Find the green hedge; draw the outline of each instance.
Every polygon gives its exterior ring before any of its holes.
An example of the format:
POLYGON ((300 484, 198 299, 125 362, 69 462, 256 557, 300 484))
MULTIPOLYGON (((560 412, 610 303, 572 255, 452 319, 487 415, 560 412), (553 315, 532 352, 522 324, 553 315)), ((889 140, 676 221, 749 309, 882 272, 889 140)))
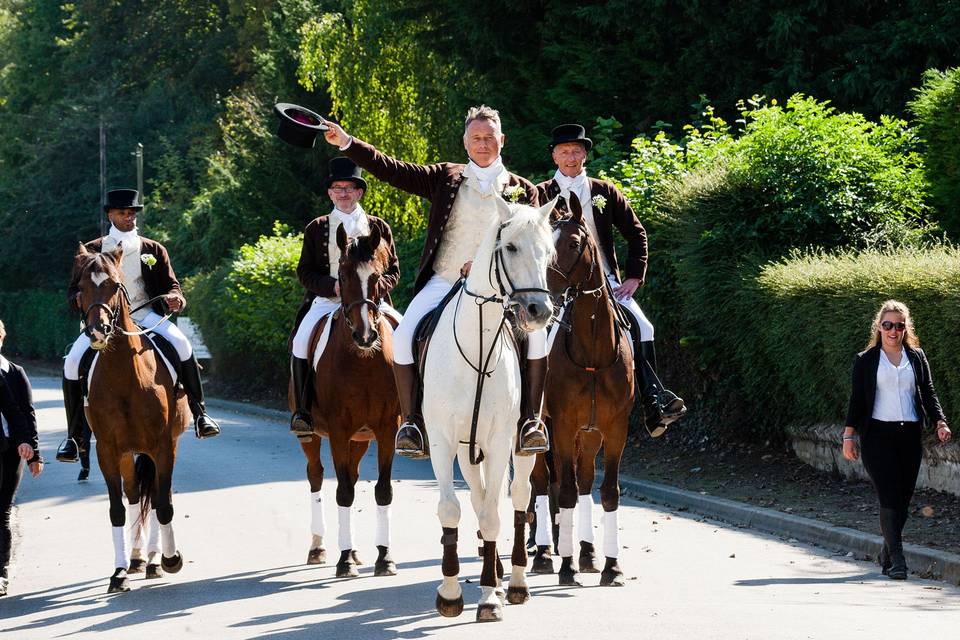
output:
POLYGON ((3 350, 12 356, 52 360, 60 359, 80 333, 81 329, 78 315, 69 312, 66 303, 66 294, 62 291, 33 289, 0 292, 0 318, 5 324, 7 335, 3 350))
POLYGON ((750 414, 760 424, 772 429, 791 424, 838 423, 844 419, 850 388, 850 374, 854 355, 866 347, 873 317, 883 301, 891 298, 900 300, 910 307, 919 341, 929 357, 939 397, 948 416, 955 416, 960 407, 960 370, 954 365, 960 358, 960 249, 950 247, 873 251, 860 254, 803 254, 764 266, 756 279, 737 294, 731 305, 740 313, 720 317, 737 320, 736 333, 739 337, 731 354, 740 373, 743 397, 751 403, 750 414))
POLYGON ((925 72, 923 85, 918 91, 916 99, 909 106, 916 116, 920 133, 927 146, 926 159, 927 176, 930 183, 931 195, 938 211, 938 217, 942 226, 955 238, 960 238, 960 66, 944 72, 932 69, 925 72))

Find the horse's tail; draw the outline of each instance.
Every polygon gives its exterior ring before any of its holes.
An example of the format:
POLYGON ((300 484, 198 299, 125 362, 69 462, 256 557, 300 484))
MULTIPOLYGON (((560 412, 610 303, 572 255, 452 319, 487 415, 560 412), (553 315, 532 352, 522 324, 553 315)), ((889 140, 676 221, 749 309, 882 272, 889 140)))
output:
POLYGON ((141 523, 146 526, 151 505, 152 499, 152 495, 155 489, 157 472, 155 464, 151 457, 144 452, 136 456, 135 466, 136 476, 140 497, 139 505, 141 523))

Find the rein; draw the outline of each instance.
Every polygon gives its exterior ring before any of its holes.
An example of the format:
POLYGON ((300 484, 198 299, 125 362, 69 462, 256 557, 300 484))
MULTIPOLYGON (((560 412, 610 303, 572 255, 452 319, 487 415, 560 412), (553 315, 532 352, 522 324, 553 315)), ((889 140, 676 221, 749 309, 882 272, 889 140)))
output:
MULTIPOLYGON (((91 311, 101 306, 110 316, 110 322, 104 329, 105 339, 109 338, 116 329, 124 302, 129 306, 130 302, 129 293, 121 281, 117 286, 117 290, 123 294, 122 299, 119 299, 113 308, 102 302, 92 303, 81 315, 81 322, 84 327, 84 333, 91 338, 92 327, 97 325, 90 325, 87 320, 91 311)), ((153 331, 174 314, 170 312, 163 316, 162 319, 149 328, 131 332, 119 328, 119 334, 131 337, 142 336, 153 331)), ((156 301, 164 299, 164 295, 157 295, 127 312, 131 314, 151 305, 156 301)))
MULTIPOLYGON (((520 288, 516 287, 507 269, 500 244, 502 231, 507 223, 503 223, 498 226, 494 255, 488 268, 488 281, 493 288, 492 274, 496 276, 498 295, 484 296, 468 291, 464 277, 463 286, 458 296, 454 314, 453 331, 455 343, 462 358, 477 374, 477 378, 469 441, 461 444, 469 444, 469 464, 476 465, 484 460, 483 452, 477 452, 477 435, 480 407, 485 379, 491 376, 498 366, 503 353, 503 345, 501 338, 510 316, 514 316, 512 296, 519 293, 544 293, 549 295, 549 290, 533 287, 520 288), (464 294, 471 296, 474 300, 478 311, 479 323, 478 337, 479 341, 480 366, 475 365, 465 354, 457 334, 456 321, 464 294), (483 342, 483 306, 489 303, 500 303, 503 308, 501 319, 485 357, 483 342), (490 368, 490 362, 495 349, 499 344, 500 348, 495 364, 490 368), (509 290, 504 286, 501 271, 509 286, 509 290)), ((507 333, 512 337, 512 330, 507 333)))

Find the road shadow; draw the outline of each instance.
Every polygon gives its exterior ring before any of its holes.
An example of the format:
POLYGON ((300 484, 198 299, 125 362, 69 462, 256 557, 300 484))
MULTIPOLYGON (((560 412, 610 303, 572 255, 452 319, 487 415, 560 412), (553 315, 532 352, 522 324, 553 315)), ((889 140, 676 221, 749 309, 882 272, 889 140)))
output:
POLYGON ((744 586, 749 587, 783 585, 807 585, 830 584, 858 583, 867 580, 872 580, 882 577, 885 581, 887 578, 878 572, 869 572, 854 575, 838 576, 829 577, 823 576, 797 577, 748 579, 735 581, 733 586, 744 586))

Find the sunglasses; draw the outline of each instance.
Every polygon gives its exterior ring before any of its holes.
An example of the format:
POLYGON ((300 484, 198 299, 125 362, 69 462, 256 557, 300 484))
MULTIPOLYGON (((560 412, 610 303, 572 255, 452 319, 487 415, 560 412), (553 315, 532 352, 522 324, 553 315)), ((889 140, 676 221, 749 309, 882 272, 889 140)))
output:
POLYGON ((328 189, 331 191, 343 193, 352 193, 358 190, 356 187, 337 186, 333 186, 328 189))
POLYGON ((884 331, 889 331, 895 329, 899 332, 905 330, 906 326, 905 322, 897 322, 895 323, 891 321, 883 321, 880 325, 884 331))

